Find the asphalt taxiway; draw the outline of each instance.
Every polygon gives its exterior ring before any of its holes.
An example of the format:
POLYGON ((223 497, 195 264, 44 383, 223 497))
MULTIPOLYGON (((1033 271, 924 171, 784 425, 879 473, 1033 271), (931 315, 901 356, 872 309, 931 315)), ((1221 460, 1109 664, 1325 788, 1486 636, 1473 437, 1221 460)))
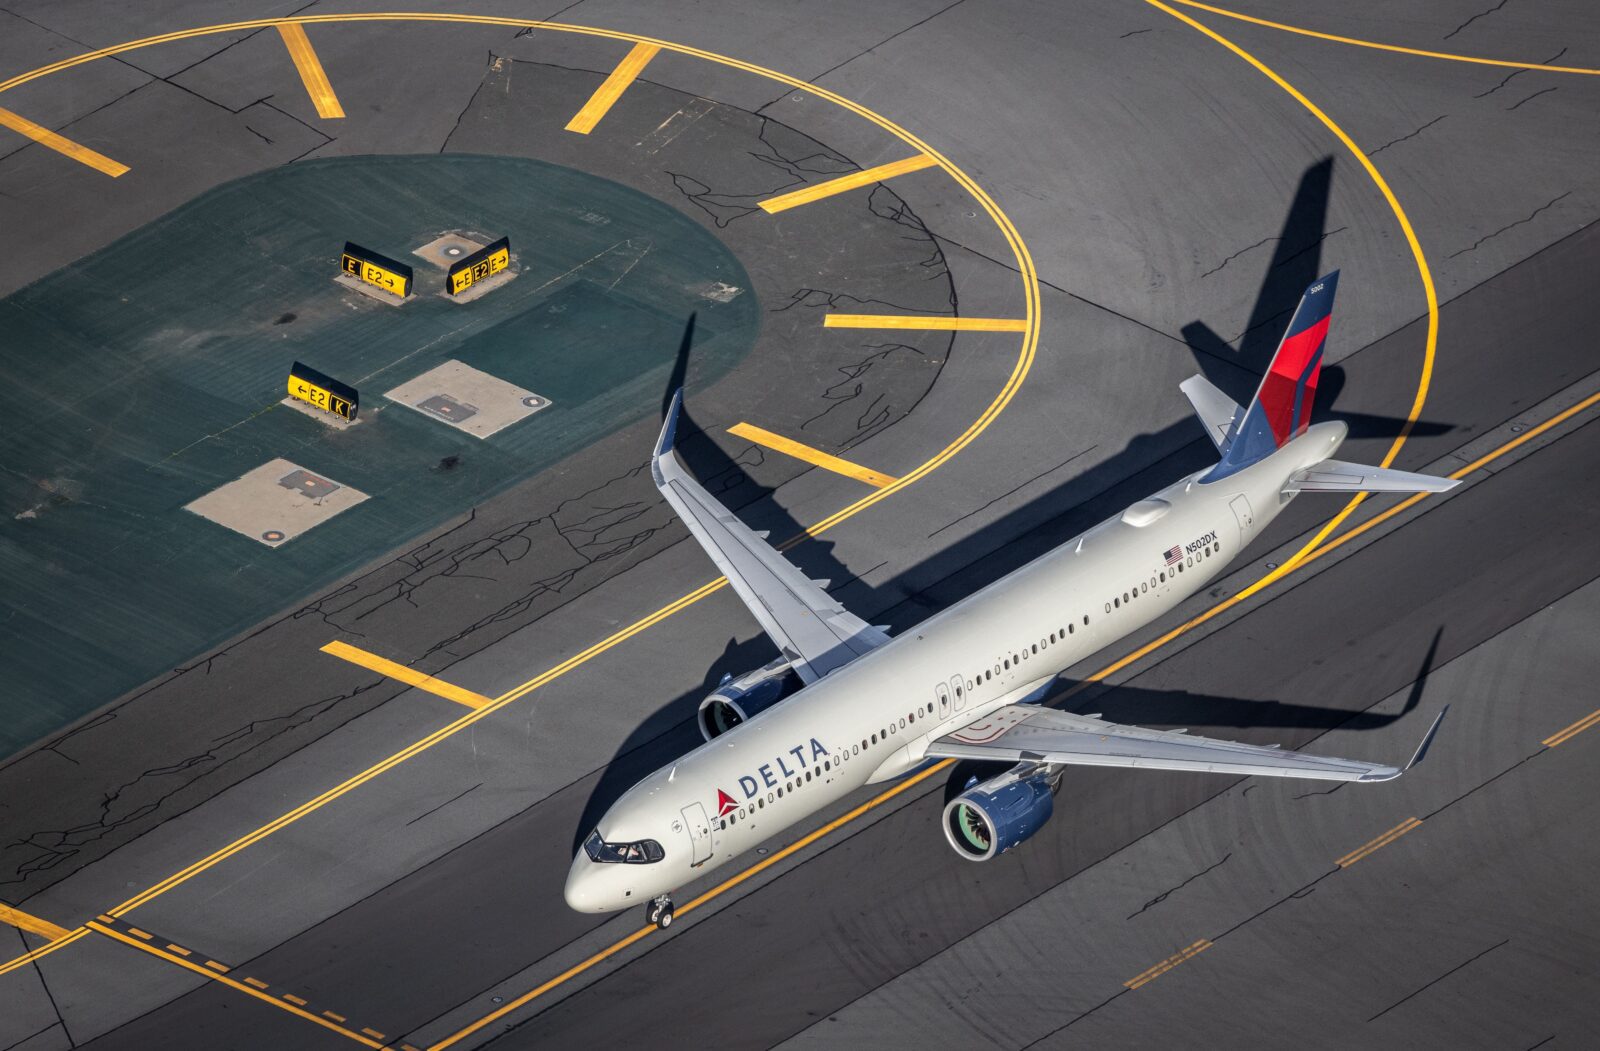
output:
MULTIPOLYGON (((855 611, 900 630, 1187 470, 1210 454, 1175 385, 1198 368, 1242 400, 1303 285, 1328 268, 1344 270, 1322 410, 1351 424, 1345 458, 1466 476, 1452 495, 1354 506, 1302 567, 1262 588, 1345 504, 1306 496, 1208 595, 1067 675, 1059 702, 1115 718, 1378 759, 1404 756, 1442 703, 1452 710, 1429 761, 1396 784, 1336 789, 1162 774, 1071 773, 1046 831, 994 864, 972 865, 950 853, 935 825, 951 770, 863 796, 767 845, 766 866, 719 890, 761 854, 680 895, 697 903, 668 934, 639 934, 642 918, 572 915, 558 893, 576 839, 632 780, 696 743, 690 713, 710 682, 768 660, 769 647, 641 475, 656 405, 544 473, 516 480, 365 566, 0 766, 0 893, 20 931, 0 979, 5 1047, 564 1046, 596 1037, 666 1045, 1125 1046, 1159 1040, 1261 1046, 1380 1039, 1420 1046, 1581 1046, 1595 1021, 1589 726, 1595 656, 1594 329, 1596 77, 1363 47, 1180 5, 1097 3, 1084 8, 968 3, 679 10, 588 2, 557 16, 601 35, 465 21, 307 23, 345 117, 323 118, 273 25, 175 39, 15 85, 0 103, 130 166, 115 180, 37 142, 0 159, 7 229, 70 225, 0 271, 16 290, 218 184, 295 158, 437 151, 524 155, 623 182, 688 214, 735 252, 765 313, 748 363, 691 394, 689 464, 774 538, 829 524, 791 554, 855 611), (949 160, 772 214, 759 200, 901 159, 914 148, 890 123, 949 160), (665 47, 586 133, 566 127, 641 45, 627 33, 733 57, 805 82, 665 47), (740 422, 797 439, 896 481, 880 488, 728 434, 740 422), (335 639, 449 682, 485 704, 474 708, 320 652, 335 639), (1013 328, 833 330, 826 313, 1007 319, 1013 328), (306 143, 261 143, 269 109, 306 143), (393 64, 417 78, 403 107, 392 102, 393 64)), ((1562 19, 1419 4, 1353 6, 1308 29, 1423 51, 1600 67, 1600 26, 1580 7, 1562 19)), ((290 10, 184 8, 153 16, 87 5, 13 10, 0 52, 10 72, 140 36, 290 10)), ((490 19, 544 18, 517 5, 489 5, 490 19)), ((1295 23, 1280 4, 1243 13, 1295 23)))

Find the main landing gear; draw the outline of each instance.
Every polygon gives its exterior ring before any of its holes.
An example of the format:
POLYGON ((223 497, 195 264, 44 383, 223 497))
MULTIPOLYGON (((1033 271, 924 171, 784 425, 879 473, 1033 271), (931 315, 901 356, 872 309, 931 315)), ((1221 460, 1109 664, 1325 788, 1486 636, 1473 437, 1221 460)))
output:
POLYGON ((674 917, 674 909, 672 901, 668 895, 663 894, 653 899, 647 907, 647 921, 664 930, 670 926, 674 917))

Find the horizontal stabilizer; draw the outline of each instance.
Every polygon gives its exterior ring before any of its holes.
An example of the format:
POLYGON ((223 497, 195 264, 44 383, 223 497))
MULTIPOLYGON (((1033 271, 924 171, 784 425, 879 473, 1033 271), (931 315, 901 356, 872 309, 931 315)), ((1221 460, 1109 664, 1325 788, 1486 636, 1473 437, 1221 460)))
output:
POLYGON ((1284 491, 1315 492, 1386 492, 1391 493, 1444 492, 1459 484, 1459 480, 1332 460, 1328 460, 1291 474, 1284 491))
POLYGON ((1198 374, 1180 383, 1180 390, 1185 394, 1209 437, 1219 452, 1225 452, 1228 438, 1241 411, 1241 407, 1202 376, 1198 374))

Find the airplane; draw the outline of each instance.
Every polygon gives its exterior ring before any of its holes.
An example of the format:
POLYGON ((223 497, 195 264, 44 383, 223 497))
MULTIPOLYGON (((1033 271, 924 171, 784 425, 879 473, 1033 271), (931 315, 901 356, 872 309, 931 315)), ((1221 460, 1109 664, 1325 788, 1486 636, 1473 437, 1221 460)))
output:
POLYGON ((1000 760, 1015 764, 1003 773, 967 787, 943 808, 943 834, 960 858, 984 862, 1018 846, 1046 824, 1064 767, 1076 764, 1368 782, 1391 780, 1422 759, 1444 718, 1441 710, 1404 768, 1124 725, 1039 705, 1058 673, 1167 613, 1204 588, 1301 492, 1443 492, 1457 483, 1447 479, 1333 460, 1348 430, 1343 422, 1309 422, 1338 279, 1337 270, 1308 286, 1252 402, 1242 409, 1199 374, 1179 385, 1218 451, 1220 461, 1165 488, 895 637, 853 615, 716 500, 687 472, 673 450, 682 389, 673 396, 652 460, 653 480, 781 652, 778 660, 722 684, 703 701, 696 719, 706 743, 634 785, 607 810, 574 857, 563 892, 570 908, 602 914, 645 903, 648 921, 664 929, 673 922, 672 892, 863 787, 897 778, 939 759, 1000 760))

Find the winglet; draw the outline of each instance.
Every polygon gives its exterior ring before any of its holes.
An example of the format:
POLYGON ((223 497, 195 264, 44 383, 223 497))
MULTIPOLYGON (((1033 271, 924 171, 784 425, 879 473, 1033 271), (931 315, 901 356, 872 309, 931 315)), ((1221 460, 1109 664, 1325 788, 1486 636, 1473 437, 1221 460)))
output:
POLYGON ((1431 745, 1449 708, 1448 704, 1442 708, 1404 769, 1408 770, 1415 766, 1422 761, 1431 745))
POLYGON ((683 399, 682 388, 678 388, 674 393, 666 413, 662 429, 655 450, 655 456, 659 458, 672 450, 675 440, 676 426, 683 399))

